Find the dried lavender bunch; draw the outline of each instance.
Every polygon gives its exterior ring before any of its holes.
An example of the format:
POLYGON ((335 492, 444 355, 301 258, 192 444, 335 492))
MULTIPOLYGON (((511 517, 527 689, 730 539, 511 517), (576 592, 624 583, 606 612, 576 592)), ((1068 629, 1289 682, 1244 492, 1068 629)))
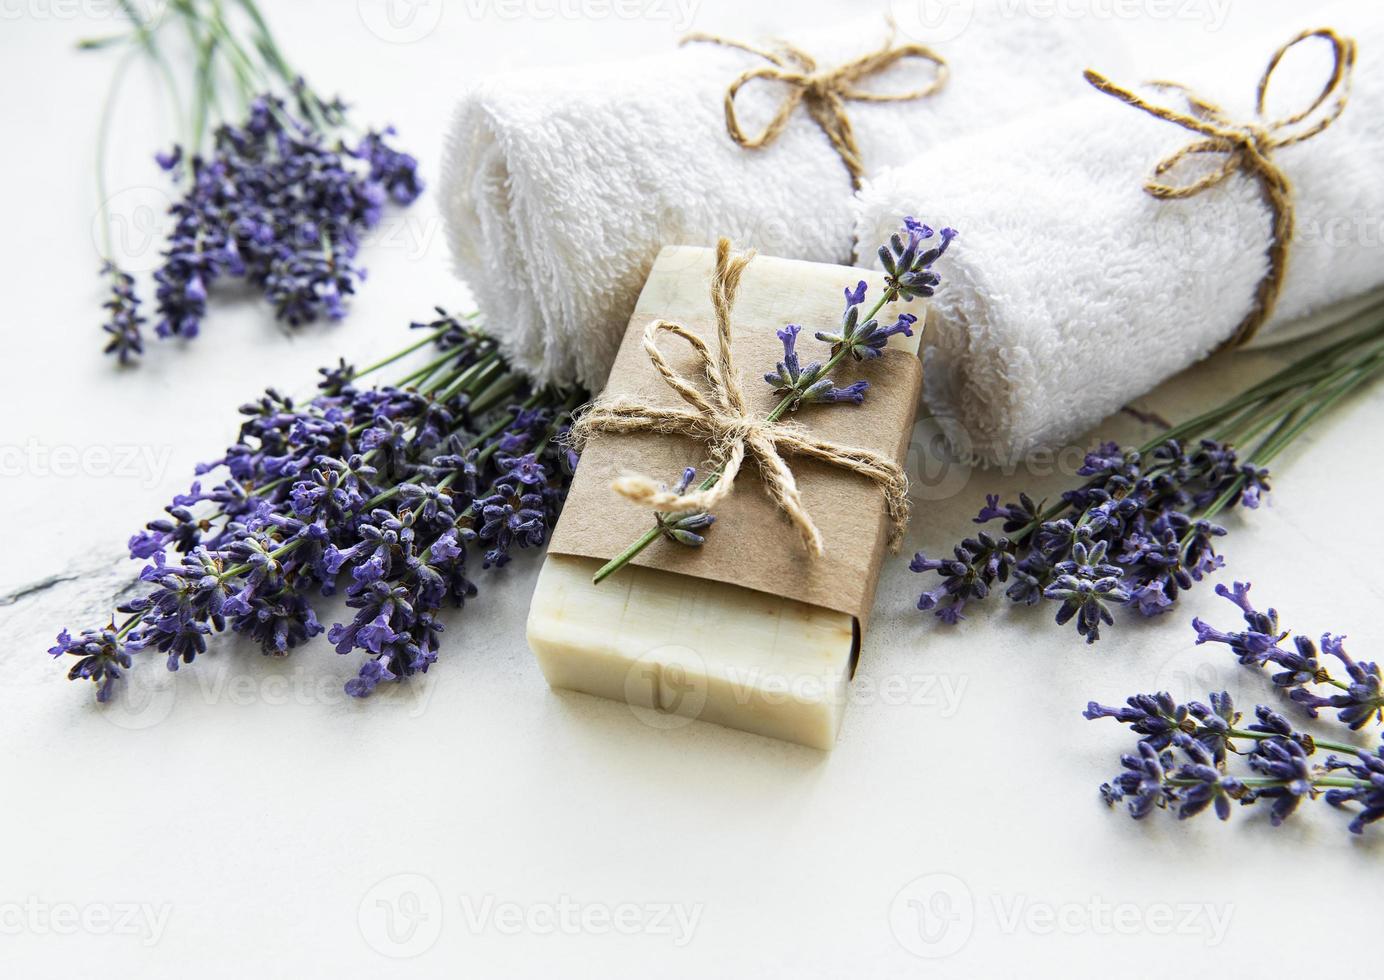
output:
MULTIPOLYGON (((888 328, 880 324, 876 316, 889 303, 932 295, 941 278, 931 267, 946 251, 958 232, 948 227, 938 232, 910 216, 905 218, 902 232, 892 236, 889 244, 878 249, 886 274, 886 287, 868 312, 862 314, 868 287, 864 280, 844 289, 845 305, 839 332, 817 331, 816 339, 831 346, 826 360, 802 366, 796 347, 801 326, 790 323, 776 333, 784 347, 784 357, 763 378, 781 400, 765 419, 774 424, 788 413, 813 404, 863 404, 869 385, 863 379, 839 388, 830 375, 848 357, 856 361, 881 357, 890 337, 899 334, 910 337, 917 317, 903 312, 888 328)), ((665 533, 663 518, 657 517, 652 528, 598 570, 592 580, 599 584, 665 533)), ((699 491, 711 488, 721 476, 718 466, 698 486, 699 491)))
POLYGON ((206 651, 208 636, 228 629, 253 636, 266 654, 283 655, 323 631, 311 602, 314 594, 330 596, 342 585, 355 617, 326 631, 339 654, 363 653, 361 671, 345 688, 354 696, 367 696, 379 683, 426 671, 437 657, 443 607, 460 606, 477 592, 466 562, 477 550, 484 570, 508 565, 514 550, 542 544, 564 501, 574 461, 559 440, 582 393, 535 388, 509 368, 482 329, 440 312, 440 318, 423 326, 424 338, 359 373, 343 363, 322 371, 317 395, 301 406, 272 389, 244 407, 239 439, 220 458, 198 468, 199 480, 129 541, 130 556, 151 561, 140 574, 152 591, 118 609, 124 620, 74 638, 64 629, 50 654, 79 657, 68 677, 98 682, 98 701, 110 698, 112 685, 140 651, 159 650, 172 671, 206 651), (391 386, 360 387, 358 379, 426 346, 432 359, 391 386))
POLYGON ((1375 313, 1354 335, 1306 356, 1265 381, 1134 450, 1108 442, 1087 455, 1078 473, 1086 482, 1065 492, 1051 507, 1021 492, 1016 502, 1001 503, 998 495, 988 495, 974 523, 1001 522, 1001 533, 983 532, 956 545, 950 558, 932 558, 919 551, 909 566, 915 572, 937 574, 941 582, 921 595, 916 605, 952 625, 962 619, 964 610, 1002 588, 1007 599, 1022 604, 1055 603, 1057 624, 1075 621, 1078 634, 1092 644, 1114 620, 1113 609, 1122 605, 1147 618, 1169 611, 1183 592, 1224 564, 1214 544, 1227 530, 1215 520, 1226 510, 1257 507, 1269 489, 1268 464, 1306 428, 1343 397, 1375 378, 1384 368, 1384 324, 1375 313))
POLYGON ((1338 660, 1345 672, 1345 678, 1334 677, 1321 661, 1317 645, 1306 635, 1293 636, 1291 649, 1282 645, 1290 633, 1280 628, 1277 610, 1270 608, 1263 612, 1255 609, 1248 598, 1250 584, 1235 582, 1232 588, 1217 584, 1216 593, 1234 603, 1242 612, 1248 630, 1230 633, 1219 631, 1198 618, 1192 620, 1198 643, 1222 643, 1228 646, 1242 665, 1260 668, 1277 668, 1271 679, 1275 687, 1315 719, 1322 710, 1336 711, 1337 721, 1356 731, 1370 722, 1384 723, 1384 684, 1377 663, 1355 661, 1344 649, 1345 636, 1321 634, 1320 651, 1338 660), (1336 689, 1336 693, 1322 695, 1318 690, 1324 687, 1336 689))
MULTIPOLYGON (((218 280, 243 279, 264 294, 280 319, 293 326, 347 315, 347 300, 365 274, 354 262, 364 232, 377 224, 386 204, 410 205, 422 191, 415 158, 390 146, 392 126, 355 134, 342 101, 320 98, 289 67, 253 0, 236 0, 229 8, 216 1, 180 0, 157 22, 146 21, 132 6, 123 7, 133 26, 130 34, 85 44, 85 48, 127 44, 133 53, 143 53, 163 69, 171 95, 177 87, 159 35, 169 22, 181 22, 197 53, 195 101, 183 141, 154 158, 184 186, 183 196, 169 209, 174 223, 155 276, 158 337, 196 337, 206 312, 209 291, 218 280), (204 147, 208 119, 218 110, 217 86, 233 83, 246 107, 242 120, 221 119, 204 147)), ((104 262, 113 282, 108 350, 127 364, 143 350, 133 277, 116 268, 107 215, 104 262)), ((105 201, 104 157, 112 104, 108 100, 98 145, 98 188, 105 201)))
POLYGON ((1222 820, 1228 819, 1233 801, 1245 806, 1268 800, 1271 824, 1278 827, 1304 801, 1324 800, 1337 808, 1360 807, 1348 829, 1360 835, 1366 825, 1384 816, 1384 744, 1373 753, 1355 746, 1325 741, 1293 729, 1287 720, 1264 705, 1255 706, 1256 722, 1244 727, 1228 692, 1210 695, 1210 705, 1198 701, 1181 706, 1164 692, 1131 696, 1122 707, 1107 707, 1091 701, 1083 715, 1089 719, 1114 718, 1141 736, 1136 753, 1122 756, 1123 771, 1101 787, 1101 795, 1108 805, 1125 802, 1132 817, 1140 820, 1158 808, 1176 808, 1179 819, 1187 819, 1210 809, 1222 820), (1231 757, 1242 759, 1250 772, 1238 775, 1228 772, 1231 757), (1321 748, 1345 755, 1329 755, 1323 764, 1313 764, 1312 758, 1321 748))
MULTIPOLYGON (((205 314, 209 288, 221 278, 242 278, 261 291, 279 318, 296 327, 323 316, 334 321, 346 316, 346 301, 365 272, 353 264, 363 233, 378 223, 392 186, 396 203, 410 204, 419 192, 414 159, 389 149, 380 133, 369 132, 356 150, 328 142, 328 137, 307 120, 302 108, 314 97, 299 88, 295 107, 269 94, 254 97, 243 125, 218 127, 210 156, 191 158, 185 196, 170 209, 176 221, 169 238, 164 264, 156 271, 159 337, 196 337, 205 314)), ((341 124, 346 109, 334 103, 318 105, 315 116, 341 124)), ((180 167, 180 150, 165 161, 169 169, 180 167)))

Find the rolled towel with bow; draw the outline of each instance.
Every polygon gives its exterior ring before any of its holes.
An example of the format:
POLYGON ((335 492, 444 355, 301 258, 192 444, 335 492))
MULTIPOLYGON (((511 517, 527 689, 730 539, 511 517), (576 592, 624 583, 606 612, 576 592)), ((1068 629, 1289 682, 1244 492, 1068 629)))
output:
POLYGON ((948 285, 935 299, 936 320, 926 334, 924 399, 957 452, 1001 462, 1065 443, 1172 375, 1221 347, 1271 343, 1330 325, 1376 300, 1384 281, 1384 179, 1384 11, 1373 5, 1342 3, 1302 15, 1309 23, 1275 26, 1273 35, 1237 46, 1213 62, 1165 72, 1175 83, 1137 85, 1112 73, 1088 72, 1089 93, 1072 103, 960 141, 866 182, 859 196, 857 239, 872 243, 903 211, 945 221, 963 232, 939 267, 948 285))
POLYGON ((1101 24, 1085 23, 1044 30, 981 3, 960 35, 931 44, 870 16, 831 31, 793 39, 791 46, 703 37, 640 60, 564 71, 530 72, 485 80, 464 93, 451 131, 441 185, 441 203, 455 265, 508 357, 541 380, 582 383, 596 391, 604 381, 645 278, 662 245, 713 245, 721 235, 770 255, 830 262, 847 262, 852 254, 852 192, 860 179, 967 132, 1020 116, 1084 89, 1078 70, 1094 51, 1112 51, 1101 24))

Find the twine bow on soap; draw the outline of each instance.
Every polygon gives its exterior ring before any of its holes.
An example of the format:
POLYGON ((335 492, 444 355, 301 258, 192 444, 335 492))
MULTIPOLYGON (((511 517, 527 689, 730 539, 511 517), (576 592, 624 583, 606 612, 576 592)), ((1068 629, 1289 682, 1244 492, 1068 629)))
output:
POLYGON ((824 553, 821 534, 804 507, 794 476, 783 454, 811 457, 875 481, 882 491, 891 521, 891 547, 897 547, 907 523, 909 506, 905 473, 891 458, 874 451, 813 438, 803 427, 791 422, 771 421, 751 415, 732 356, 731 314, 741 276, 754 253, 732 255, 728 239, 719 240, 711 291, 718 345, 714 355, 706 343, 682 324, 660 319, 647 325, 642 344, 658 374, 691 408, 679 409, 643 404, 624 398, 594 404, 572 424, 571 443, 579 449, 595 433, 654 433, 689 437, 710 446, 710 458, 720 477, 708 487, 680 495, 641 475, 623 475, 611 485, 621 496, 643 506, 671 513, 709 510, 730 493, 746 456, 753 457, 759 468, 767 493, 798 529, 808 550, 817 557, 824 553), (666 331, 686 341, 698 357, 710 398, 671 367, 657 345, 658 336, 666 331))
POLYGON ((917 100, 934 94, 946 84, 949 69, 945 60, 929 48, 918 43, 893 47, 892 35, 879 50, 831 69, 819 69, 814 58, 799 48, 779 41, 777 50, 768 50, 714 35, 695 33, 685 36, 681 43, 710 43, 741 50, 763 58, 770 63, 746 70, 729 85, 724 98, 726 129, 732 140, 745 149, 758 149, 773 143, 784 132, 795 109, 802 104, 827 137, 849 172, 853 187, 858 189, 865 172, 861 154, 846 107, 846 102, 897 102, 917 100), (757 136, 747 136, 740 123, 735 104, 736 96, 745 85, 758 78, 784 82, 789 88, 777 111, 757 136), (919 89, 901 93, 879 93, 857 87, 858 81, 881 72, 908 58, 918 58, 932 63, 937 69, 931 81, 919 89))
POLYGON ((1190 110, 1185 112, 1151 103, 1090 69, 1083 75, 1097 90, 1163 120, 1169 121, 1204 137, 1178 149, 1157 164, 1144 186, 1147 193, 1161 199, 1191 198, 1241 172, 1258 180, 1272 218, 1267 272, 1256 287, 1251 309, 1223 346, 1237 346, 1248 342, 1272 314, 1285 278, 1289 246, 1294 234, 1294 208, 1291 182, 1274 158, 1275 150, 1313 138, 1332 124, 1342 113, 1347 102, 1356 53, 1356 43, 1327 27, 1303 31, 1274 52, 1258 84, 1253 121, 1236 122, 1222 108, 1174 82, 1152 82, 1153 87, 1182 94, 1190 110), (1273 74, 1290 48, 1313 38, 1322 38, 1331 45, 1333 67, 1316 99, 1302 111, 1278 120, 1266 119, 1266 96, 1273 74), (1171 183, 1162 178, 1187 157, 1199 154, 1223 154, 1221 166, 1187 183, 1171 183))

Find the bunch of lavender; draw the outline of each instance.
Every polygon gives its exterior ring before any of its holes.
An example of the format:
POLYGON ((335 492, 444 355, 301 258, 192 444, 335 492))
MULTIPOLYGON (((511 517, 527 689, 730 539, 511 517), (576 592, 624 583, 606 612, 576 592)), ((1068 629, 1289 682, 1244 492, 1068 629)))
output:
POLYGON ((1242 666, 1275 669, 1271 679, 1275 687, 1315 719, 1322 710, 1335 711, 1339 722, 1357 731, 1371 721, 1384 723, 1384 680, 1376 663, 1355 661, 1344 649, 1344 636, 1323 633, 1320 640, 1320 651, 1340 662, 1346 678, 1334 677, 1321 661, 1317 644, 1305 635, 1293 636, 1291 650, 1283 645, 1290 633, 1280 628, 1277 611, 1270 607, 1265 613, 1255 609, 1248 598, 1250 584, 1235 582, 1232 588, 1217 584, 1215 592, 1234 603, 1241 611, 1247 627, 1245 631, 1229 633, 1218 630, 1196 617, 1192 623, 1199 643, 1224 643, 1234 653, 1242 666), (1323 688, 1335 689, 1334 693, 1321 694, 1323 688))
POLYGON ((1077 631, 1089 644, 1099 639, 1101 626, 1114 624, 1113 609, 1122 605, 1147 618, 1169 611, 1184 591, 1224 564, 1214 545, 1227 529, 1215 521, 1222 512, 1239 507, 1255 509, 1269 489, 1268 464, 1326 410, 1384 370, 1384 324, 1375 313, 1357 333, 1305 357, 1261 383, 1134 450, 1107 442, 1088 455, 1078 473, 1086 482, 1065 492, 1051 507, 1022 493, 1016 502, 1001 503, 998 495, 988 495, 974 523, 1000 522, 1001 533, 982 532, 955 545, 951 558, 915 554, 910 569, 939 576, 939 583, 920 595, 917 605, 951 625, 962 619, 964 610, 1002 588, 1007 599, 1026 605, 1053 602, 1058 625, 1075 620, 1077 631))
POLYGON ((129 541, 130 556, 150 562, 140 576, 152 590, 117 610, 124 619, 74 636, 64 629, 50 654, 77 657, 68 677, 96 681, 98 701, 110 698, 113 684, 141 651, 158 650, 172 671, 206 651, 209 635, 228 629, 254 637, 265 654, 282 655, 323 631, 311 600, 343 587, 355 617, 325 630, 339 654, 362 653, 360 673, 345 686, 352 696, 367 696, 380 682, 425 672, 436 659, 446 606, 460 606, 477 592, 468 558, 478 552, 482 569, 504 568, 515 549, 542 544, 561 507, 575 460, 559 442, 581 393, 536 389, 509 368, 483 330, 439 311, 440 319, 415 326, 426 334, 403 351, 359 372, 344 363, 322 371, 317 395, 301 406, 273 389, 245 407, 238 440, 219 459, 198 468, 199 480, 129 541), (358 379, 427 346, 435 356, 391 386, 360 387, 358 379))
MULTIPOLYGON (((848 357, 857 362, 880 357, 892 335, 911 336, 916 316, 901 312, 894 323, 884 327, 876 317, 888 303, 932 296, 941 278, 932 268, 958 233, 952 228, 942 228, 939 233, 912 217, 905 217, 902 231, 891 236, 890 242, 878 250, 885 273, 885 290, 868 312, 862 314, 867 292, 866 281, 844 289, 845 306, 839 331, 818 331, 813 336, 830 347, 825 361, 802 365, 796 347, 802 327, 791 323, 776 332, 784 347, 784 357, 763 378, 780 400, 765 418, 771 424, 809 404, 863 404, 869 385, 863 379, 838 388, 831 374, 848 357)), ((700 534, 695 542, 669 534, 667 515, 656 515, 653 527, 598 570, 593 579, 596 584, 615 573, 662 535, 684 544, 701 545, 700 534)), ((698 486, 698 490, 707 490, 719 480, 722 470, 717 466, 698 486)), ((712 514, 673 515, 697 521, 700 528, 711 524, 712 514)), ((677 492, 684 493, 696 471, 688 467, 677 492)))
MULTIPOLYGON (((183 196, 169 209, 173 220, 161 266, 155 271, 158 336, 192 338, 199 332, 212 284, 221 279, 243 279, 263 294, 281 320, 295 326, 324 317, 334 321, 346 315, 346 302, 365 272, 354 263, 363 233, 377 224, 387 202, 410 205, 422 191, 415 158, 390 146, 391 127, 353 135, 344 103, 319 97, 290 69, 253 0, 234 0, 244 23, 234 23, 222 3, 177 0, 166 17, 149 23, 131 5, 124 8, 133 25, 129 34, 84 44, 91 48, 123 43, 162 66, 171 95, 177 89, 158 34, 169 22, 180 21, 197 52, 195 106, 184 142, 155 158, 184 185, 183 196), (219 105, 216 95, 218 71, 224 67, 246 106, 243 119, 221 121, 204 147, 208 117, 219 105)), ((111 283, 107 350, 126 364, 144 351, 133 277, 118 268, 105 211, 103 271, 111 283)), ((108 102, 98 143, 98 191, 106 201, 104 156, 112 105, 108 102)))
POLYGON ((1121 708, 1090 703, 1083 715, 1089 719, 1114 718, 1141 736, 1136 753, 1122 756, 1122 772, 1100 788, 1102 796, 1109 806, 1124 801, 1134 819, 1142 819, 1156 808, 1176 808, 1180 820, 1211 810, 1222 820, 1228 819, 1233 801, 1245 806, 1268 800, 1271 824, 1278 826, 1304 801, 1322 799, 1338 808, 1360 807, 1348 829, 1361 834, 1366 824, 1384 817, 1384 744, 1373 752, 1350 745, 1325 741, 1294 729, 1287 720, 1264 705, 1255 707, 1256 722, 1244 727, 1229 693, 1210 694, 1209 703, 1177 704, 1168 693, 1134 695, 1121 708), (1232 756, 1243 760, 1249 772, 1232 775, 1228 763, 1232 756), (1313 756, 1322 749, 1334 752, 1322 764, 1313 764, 1313 756))

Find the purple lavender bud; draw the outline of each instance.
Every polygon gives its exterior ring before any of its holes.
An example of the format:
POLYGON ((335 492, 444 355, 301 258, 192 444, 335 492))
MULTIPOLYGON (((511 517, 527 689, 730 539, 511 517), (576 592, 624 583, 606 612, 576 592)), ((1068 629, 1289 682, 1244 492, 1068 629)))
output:
POLYGON ((169 152, 157 151, 155 154, 155 160, 159 167, 166 172, 172 171, 181 163, 183 156, 183 150, 181 145, 175 144, 169 152))
POLYGON ((101 274, 109 278, 111 294, 102 307, 109 311, 109 316, 102 329, 111 335, 104 352, 116 356, 121 364, 128 364, 143 353, 142 325, 147 321, 138 312, 140 301, 134 290, 134 278, 108 261, 101 266, 101 274))

